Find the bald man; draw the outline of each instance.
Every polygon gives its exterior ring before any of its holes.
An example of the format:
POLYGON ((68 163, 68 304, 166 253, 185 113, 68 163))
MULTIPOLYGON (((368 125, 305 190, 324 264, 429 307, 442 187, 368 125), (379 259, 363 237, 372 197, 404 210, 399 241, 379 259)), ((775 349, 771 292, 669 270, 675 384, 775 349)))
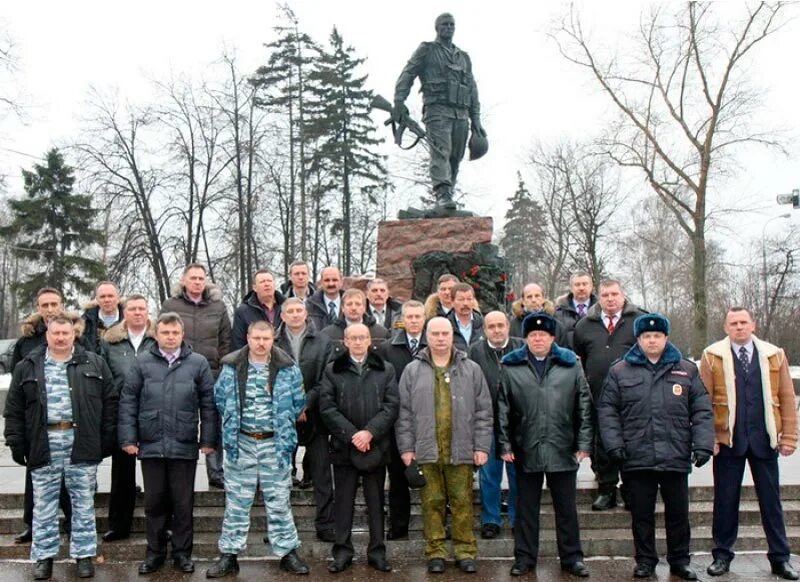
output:
POLYGON ((306 302, 309 318, 313 323, 316 330, 320 331, 333 323, 342 316, 342 288, 343 282, 341 274, 338 268, 332 266, 328 266, 322 269, 320 287, 306 302))

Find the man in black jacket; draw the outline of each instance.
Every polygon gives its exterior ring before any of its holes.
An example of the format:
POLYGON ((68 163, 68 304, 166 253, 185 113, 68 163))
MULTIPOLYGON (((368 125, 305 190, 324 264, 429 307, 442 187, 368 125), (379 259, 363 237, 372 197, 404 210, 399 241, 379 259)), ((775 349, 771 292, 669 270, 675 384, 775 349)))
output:
POLYGON ((309 283, 309 266, 305 261, 297 260, 290 265, 289 276, 289 280, 285 281, 280 287, 280 291, 286 298, 295 297, 300 299, 305 303, 312 295, 316 290, 313 284, 309 283))
POLYGON ((185 574, 195 571, 192 559, 194 482, 199 451, 207 455, 217 446, 218 415, 214 402, 214 380, 207 360, 183 342, 184 334, 183 322, 177 313, 161 314, 156 325, 156 346, 137 357, 126 379, 120 401, 118 427, 118 444, 126 453, 140 457, 145 488, 145 510, 147 537, 147 554, 139 569, 140 574, 149 574, 159 569, 165 561, 167 550, 167 520, 172 515, 172 556, 175 566, 185 574), (200 424, 200 436, 198 444, 198 420, 200 424))
POLYGON ((475 308, 477 304, 473 287, 466 283, 457 283, 452 290, 453 309, 448 313, 447 317, 453 328, 453 337, 454 347, 466 352, 470 344, 475 343, 483 337, 483 317, 475 308))
MULTIPOLYGON (((53 317, 64 312, 63 297, 59 291, 50 287, 40 288, 37 293, 36 302, 36 312, 27 317, 21 324, 21 336, 15 344, 9 370, 14 371, 15 366, 34 350, 46 344, 47 322, 53 317)), ((24 505, 23 522, 26 528, 13 539, 16 544, 32 542, 33 496, 33 489, 30 472, 27 467, 24 494, 24 505)), ((62 482, 60 499, 60 503, 68 529, 71 522, 71 503, 65 486, 62 482)), ((82 323, 75 326, 76 337, 81 335, 83 327, 82 323)))
MULTIPOLYGON (((514 463, 505 463, 496 453, 496 443, 493 437, 488 462, 479 469, 481 509, 481 538, 492 539, 498 536, 502 527, 501 508, 501 485, 504 467, 508 477, 509 490, 508 505, 508 517, 511 528, 515 524, 517 489, 514 463)), ((510 329, 508 317, 500 311, 492 311, 485 316, 484 321, 485 337, 470 346, 468 356, 481 367, 491 394, 493 407, 493 419, 497 420, 497 404, 502 358, 512 351, 525 345, 524 339, 510 337, 510 329)))
MULTIPOLYGON (((410 300, 403 304, 401 312, 402 328, 397 330, 391 339, 382 343, 376 350, 379 356, 393 366, 398 384, 406 366, 411 363, 418 351, 428 346, 424 335, 425 320, 425 307, 420 301, 410 300)), ((389 496, 389 529, 386 539, 395 540, 407 538, 410 518, 410 494, 408 481, 405 474, 406 467, 400 456, 394 431, 390 432, 390 461, 388 468, 390 481, 389 496)))
MULTIPOLYGON (((633 332, 633 323, 636 317, 646 312, 627 300, 620 281, 610 279, 601 282, 599 286, 599 302, 589 309, 587 316, 579 321, 575 328, 573 339, 575 353, 580 357, 595 404, 599 400, 601 388, 612 363, 623 357, 636 342, 633 332)), ((617 484, 619 480, 619 463, 607 456, 595 424, 595 445, 592 457, 592 468, 598 482, 598 495, 591 508, 597 511, 609 510, 617 505, 617 484)), ((623 499, 626 495, 624 483, 622 489, 623 499)))
POLYGON ((402 302, 390 296, 388 285, 384 279, 376 278, 367 281, 367 312, 372 314, 376 321, 386 329, 390 331, 394 329, 395 325, 401 316, 402 302))
POLYGON ((297 424, 298 440, 306 449, 303 459, 304 481, 313 483, 316 535, 321 541, 334 542, 333 488, 328 443, 328 433, 319 415, 319 387, 325 367, 329 361, 332 348, 330 340, 314 328, 314 324, 308 320, 308 313, 303 301, 297 298, 287 298, 282 307, 283 324, 277 333, 276 345, 292 356, 300 368, 303 378, 303 383, 306 394, 306 409, 297 424))
POLYGON ((371 314, 366 311, 366 296, 360 289, 348 289, 342 296, 342 316, 329 325, 322 329, 321 333, 331 340, 333 347, 332 358, 337 358, 344 350, 344 332, 347 327, 359 323, 366 325, 369 331, 372 344, 377 345, 389 338, 389 332, 381 325, 375 319, 371 314))
POLYGON ((593 284, 591 274, 584 272, 579 272, 570 276, 570 292, 556 301, 555 319, 559 322, 566 337, 564 346, 574 350, 574 329, 578 322, 586 316, 590 307, 597 303, 597 298, 593 291, 593 284))
POLYGON ((392 571, 385 554, 383 518, 385 467, 389 460, 389 436, 399 412, 399 395, 393 367, 369 351, 371 340, 369 329, 364 324, 353 324, 345 330, 344 342, 347 350, 326 367, 321 386, 320 399, 320 413, 331 434, 331 459, 334 467, 336 540, 332 550, 333 561, 328 568, 331 573, 341 572, 351 565, 354 552, 351 536, 355 497, 360 477, 367 506, 369 527, 368 564, 377 570, 386 572, 392 571))
POLYGON ((120 301, 119 291, 115 283, 108 281, 102 281, 95 286, 95 300, 84 306, 82 317, 85 323, 84 331, 82 335, 88 349, 97 353, 100 349, 100 342, 106 331, 123 319, 123 311, 120 301))
POLYGON ((276 330, 281 322, 281 306, 285 298, 280 292, 275 290, 274 276, 269 270, 258 270, 253 276, 252 289, 247 293, 242 302, 235 310, 231 335, 232 350, 238 350, 247 345, 247 332, 249 325, 255 321, 268 321, 276 330))
POLYGON ((699 468, 712 457, 714 446, 714 425, 710 398, 702 382, 696 364, 684 358, 674 345, 668 342, 669 322, 664 316, 653 313, 640 316, 633 323, 637 344, 630 348, 624 358, 611 367, 597 405, 598 421, 603 442, 609 457, 621 463, 630 503, 636 565, 633 574, 638 579, 651 577, 659 560, 655 540, 655 507, 659 489, 664 503, 668 558, 671 574, 685 580, 697 580, 697 575, 690 568, 690 539, 688 477, 692 463, 699 468))
POLYGON ((59 549, 57 507, 62 478, 65 482, 74 506, 70 544, 70 555, 77 560, 78 577, 91 577, 94 573, 92 558, 96 553, 97 538, 94 505, 97 467, 104 457, 111 454, 114 444, 117 401, 108 367, 99 356, 75 345, 75 318, 60 314, 49 319, 46 335, 47 345, 30 353, 15 367, 5 409, 5 438, 15 462, 29 467, 32 477, 34 498, 32 559, 36 561, 34 579, 49 579, 52 574, 52 562, 59 549))
MULTIPOLYGON (((126 376, 137 356, 150 350, 156 344, 150 324, 148 302, 144 296, 137 294, 128 295, 123 307, 123 321, 107 330, 100 344, 100 354, 108 365, 112 375, 115 391, 118 396, 122 392, 126 376)), ((129 538, 136 499, 136 457, 123 452, 116 444, 112 454, 111 483, 108 512, 109 530, 103 534, 103 540, 109 542, 129 538)))
POLYGON ((342 315, 342 277, 338 268, 329 266, 322 269, 320 287, 306 302, 310 320, 314 323, 315 329, 320 331, 332 323, 342 315))

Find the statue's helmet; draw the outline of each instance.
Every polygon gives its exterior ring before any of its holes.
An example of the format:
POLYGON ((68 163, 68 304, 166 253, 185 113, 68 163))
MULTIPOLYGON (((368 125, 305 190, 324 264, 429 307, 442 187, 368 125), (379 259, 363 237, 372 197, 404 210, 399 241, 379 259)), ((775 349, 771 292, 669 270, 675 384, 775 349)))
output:
POLYGON ((468 144, 470 154, 469 155, 469 160, 475 160, 480 158, 487 153, 489 145, 487 138, 478 132, 473 131, 468 144))

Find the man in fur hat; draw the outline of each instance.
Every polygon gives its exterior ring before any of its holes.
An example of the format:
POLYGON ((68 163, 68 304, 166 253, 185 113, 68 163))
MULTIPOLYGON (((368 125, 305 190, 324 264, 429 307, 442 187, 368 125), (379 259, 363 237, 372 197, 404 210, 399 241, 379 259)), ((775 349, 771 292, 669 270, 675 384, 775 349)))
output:
POLYGON ((633 575, 636 579, 653 577, 659 559, 655 539, 655 506, 659 490, 664 503, 668 561, 671 574, 684 580, 696 580, 697 576, 690 566, 690 539, 688 477, 692 464, 699 468, 711 459, 713 447, 713 425, 710 400, 702 384, 696 365, 683 357, 678 349, 668 341, 670 326, 668 319, 660 314, 652 313, 637 317, 633 324, 633 333, 637 342, 611 367, 597 403, 597 412, 600 435, 609 457, 620 464, 628 490, 636 564, 633 575))
MULTIPOLYGON (((222 299, 222 294, 218 287, 207 282, 207 271, 204 265, 195 263, 185 266, 177 293, 165 301, 161 309, 161 313, 170 312, 180 314, 184 327, 184 338, 187 344, 191 345, 194 352, 203 356, 208 360, 214 380, 218 377, 221 367, 221 359, 231 351, 232 337, 231 324, 227 309, 222 299)), ((218 446, 212 453, 206 456, 206 469, 209 485, 220 489, 224 487, 222 448, 218 446)))

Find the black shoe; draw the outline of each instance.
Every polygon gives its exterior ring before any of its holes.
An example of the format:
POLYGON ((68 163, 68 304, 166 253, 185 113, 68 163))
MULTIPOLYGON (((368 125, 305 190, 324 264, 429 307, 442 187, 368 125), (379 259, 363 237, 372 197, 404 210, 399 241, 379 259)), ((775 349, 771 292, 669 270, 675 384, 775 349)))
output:
POLYGON ((209 488, 214 488, 224 490, 224 481, 220 479, 210 479, 209 482, 209 488))
POLYGON ((265 535, 264 533, 263 540, 264 544, 270 544, 270 540, 269 535, 267 532, 265 535))
POLYGON ((32 540, 32 530, 29 526, 19 534, 14 537, 14 544, 21 544, 30 543, 32 540))
POLYGON ((690 568, 688 564, 670 566, 670 572, 672 575, 684 580, 697 580, 697 574, 690 568))
POLYGON ((654 567, 648 564, 642 563, 637 563, 633 571, 633 578, 649 578, 653 576, 655 572, 654 567))
POLYGON ((215 564, 210 567, 206 572, 206 578, 221 578, 233 574, 238 573, 240 570, 236 554, 224 553, 220 557, 215 564))
POLYGON ((406 529, 388 530, 386 534, 386 540, 401 540, 408 539, 409 534, 407 527, 406 529))
POLYGON ((427 573, 439 574, 444 573, 445 569, 445 560, 441 558, 434 558, 427 561, 427 573))
POLYGON ((195 569, 194 564, 190 556, 183 554, 178 554, 173 556, 173 564, 175 568, 184 573, 193 573, 195 569))
POLYGON ((352 564, 352 559, 348 559, 343 561, 335 560, 328 565, 328 571, 331 573, 339 573, 344 571, 349 568, 352 564))
POLYGON ((113 530, 113 529, 106 532, 102 535, 103 542, 112 542, 130 538, 130 533, 117 530, 113 530))
POLYGON ((561 564, 561 570, 566 572, 574 576, 579 577, 589 577, 590 573, 584 562, 580 561, 575 562, 570 564, 561 564))
POLYGON ((793 569, 788 561, 786 562, 776 562, 771 564, 771 572, 776 575, 784 579, 791 580, 798 580, 800 577, 797 572, 793 569))
POLYGON ((477 573, 477 565, 474 559, 464 559, 462 560, 457 560, 456 563, 458 567, 462 572, 467 573, 477 573))
POLYGON ((34 570, 34 576, 33 576, 35 580, 44 580, 52 578, 52 571, 53 559, 48 557, 48 559, 38 560, 35 565, 34 570))
POLYGON ((707 567, 707 573, 711 576, 720 576, 728 572, 730 568, 730 562, 726 560, 722 559, 714 559, 712 563, 707 567))
POLYGON ((306 575, 310 573, 310 570, 308 566, 298 555, 295 550, 293 550, 282 557, 279 563, 279 568, 284 571, 287 572, 300 575, 306 575))
POLYGON ((76 559, 77 573, 78 578, 89 578, 94 577, 95 571, 93 561, 91 557, 85 557, 76 559))
POLYGON ((515 562, 512 566, 510 571, 510 575, 515 577, 522 576, 530 571, 530 567, 523 563, 519 562, 515 562))
POLYGON ((164 558, 158 558, 148 557, 139 565, 138 572, 141 575, 145 575, 153 573, 159 570, 164 563, 164 558))
POLYGON ((392 572, 392 567, 384 557, 379 559, 368 559, 368 565, 376 570, 383 572, 392 572))
POLYGON ((304 478, 298 482, 297 487, 300 489, 307 489, 311 487, 313 483, 311 479, 304 478))
POLYGON ((594 501, 592 505, 592 511, 603 511, 615 508, 617 504, 617 498, 616 489, 610 492, 601 492, 594 501))
POLYGON ((316 536, 318 540, 329 543, 334 543, 336 539, 335 534, 335 529, 327 529, 325 530, 320 530, 316 532, 316 536))
POLYGON ((497 537, 500 533, 500 526, 496 524, 490 523, 486 523, 481 526, 480 534, 482 539, 493 539, 497 537))

